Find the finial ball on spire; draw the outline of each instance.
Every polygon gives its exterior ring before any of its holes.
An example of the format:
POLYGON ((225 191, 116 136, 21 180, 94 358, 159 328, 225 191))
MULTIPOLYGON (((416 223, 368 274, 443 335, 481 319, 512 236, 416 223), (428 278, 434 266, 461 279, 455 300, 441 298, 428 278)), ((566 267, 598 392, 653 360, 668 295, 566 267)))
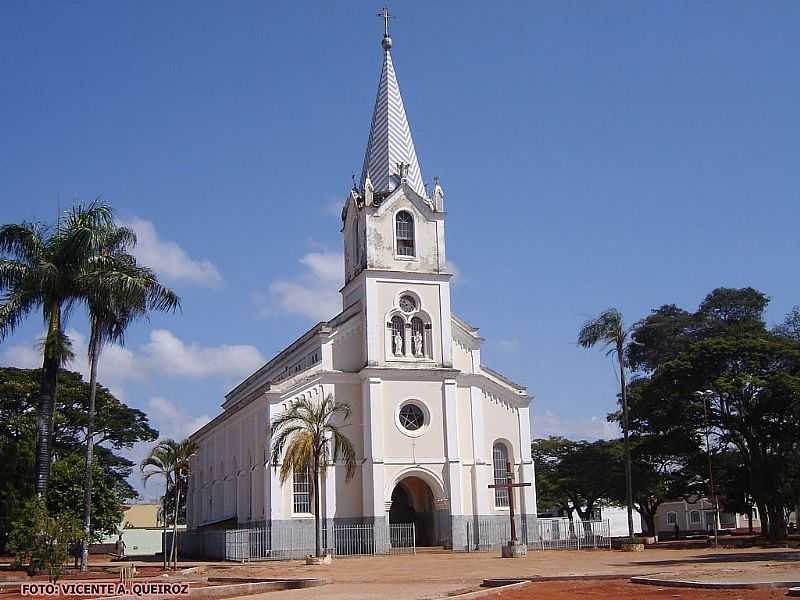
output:
POLYGON ((393 42, 391 37, 389 36, 384 36, 382 40, 382 45, 383 49, 387 51, 391 49, 393 42))

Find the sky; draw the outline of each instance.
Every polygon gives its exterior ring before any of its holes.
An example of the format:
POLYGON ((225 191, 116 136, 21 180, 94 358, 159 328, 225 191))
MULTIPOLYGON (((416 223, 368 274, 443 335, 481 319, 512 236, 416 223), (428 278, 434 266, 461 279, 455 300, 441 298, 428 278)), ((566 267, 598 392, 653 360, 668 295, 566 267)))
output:
MULTIPOLYGON (((606 418, 616 402, 613 367, 600 350, 581 350, 575 342, 580 324, 610 306, 619 307, 630 324, 666 302, 692 309, 716 286, 754 286, 772 297, 767 318, 777 323, 800 299, 797 276, 800 169, 800 2, 619 2, 394 2, 393 58, 425 182, 439 175, 446 195, 448 256, 457 270, 452 301, 454 312, 482 330, 484 363, 529 386, 533 399, 533 434, 592 439, 616 435, 606 418)), ((316 323, 338 313, 342 280, 341 206, 362 164, 380 67, 382 26, 377 2, 5 2, 0 3, 0 222, 55 221, 60 210, 101 196, 138 235, 137 256, 182 296, 182 311, 133 325, 124 346, 105 349, 98 378, 127 403, 146 411, 163 436, 185 436, 218 413, 225 392, 316 323)), ((40 316, 34 314, 12 337, 0 342, 0 364, 33 367, 41 362, 34 347, 43 330, 40 316)), ((77 310, 67 325, 78 355, 73 368, 85 371, 86 316, 77 310)))

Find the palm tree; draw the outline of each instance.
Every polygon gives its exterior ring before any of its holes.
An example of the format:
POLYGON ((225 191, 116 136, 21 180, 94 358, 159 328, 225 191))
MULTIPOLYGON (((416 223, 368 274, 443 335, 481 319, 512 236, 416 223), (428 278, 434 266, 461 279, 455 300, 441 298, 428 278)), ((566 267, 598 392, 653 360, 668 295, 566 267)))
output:
POLYGON ((624 322, 622 314, 615 308, 608 308, 597 317, 584 323, 578 335, 578 344, 584 348, 592 348, 601 342, 607 350, 606 354, 616 356, 619 373, 620 397, 623 410, 623 427, 626 488, 626 498, 629 536, 634 537, 633 516, 633 502, 631 468, 631 458, 629 436, 629 417, 627 397, 626 366, 625 348, 631 332, 631 328, 626 328, 624 322))
MULTIPOLYGON (((177 568, 177 529, 182 488, 186 487, 191 474, 190 458, 199 450, 196 442, 188 438, 180 442, 170 439, 159 442, 151 451, 148 457, 143 460, 140 467, 143 474, 145 484, 152 476, 159 476, 165 478, 165 492, 162 501, 165 526, 166 530, 166 505, 167 495, 172 492, 175 496, 175 505, 173 523, 173 534, 171 542, 170 557, 174 568, 177 568)), ((164 549, 164 568, 167 569, 167 560, 166 549, 164 549)))
POLYGON ((96 201, 84 207, 80 205, 74 208, 52 229, 37 223, 8 224, 0 227, 0 253, 6 255, 0 262, 0 340, 13 333, 33 310, 41 309, 46 326, 46 331, 43 344, 43 362, 38 404, 35 479, 35 491, 40 498, 46 493, 50 472, 53 418, 57 394, 57 372, 68 357, 68 341, 64 333, 66 320, 75 304, 84 301, 84 292, 80 280, 90 260, 96 255, 100 233, 112 223, 112 212, 109 206, 96 201))
POLYGON ((321 557, 320 502, 319 485, 320 475, 325 473, 329 464, 334 464, 341 458, 345 464, 347 482, 355 475, 356 465, 354 447, 348 437, 331 421, 338 416, 342 423, 346 422, 351 413, 350 405, 334 401, 333 396, 329 395, 316 405, 310 400, 303 398, 293 401, 284 413, 279 416, 273 421, 271 429, 271 461, 276 469, 283 455, 283 461, 280 467, 280 481, 284 484, 292 473, 310 471, 313 477, 312 490, 314 501, 315 539, 315 552, 317 557, 321 557))
POLYGON ((106 343, 113 342, 124 344, 124 333, 133 320, 146 316, 149 310, 174 311, 180 306, 180 300, 172 290, 161 286, 155 274, 150 270, 137 264, 135 258, 126 252, 136 244, 135 234, 129 229, 112 225, 103 233, 98 252, 89 265, 82 279, 89 312, 90 332, 88 355, 90 366, 90 390, 85 453, 84 500, 82 520, 83 536, 81 550, 81 571, 88 571, 88 557, 91 516, 93 443, 97 370, 101 350, 106 343))

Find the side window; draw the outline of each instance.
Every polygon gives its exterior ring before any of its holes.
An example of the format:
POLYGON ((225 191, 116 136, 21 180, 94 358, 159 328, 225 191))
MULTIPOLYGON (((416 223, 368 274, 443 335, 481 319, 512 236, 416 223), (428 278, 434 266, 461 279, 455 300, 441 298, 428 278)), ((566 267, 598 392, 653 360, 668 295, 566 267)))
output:
MULTIPOLYGON (((508 450, 504 444, 498 442, 493 445, 493 459, 494 485, 505 485, 508 481, 508 450)), ((509 497, 507 488, 495 488, 495 506, 499 508, 504 508, 509 506, 509 497)))
POLYGON ((415 242, 414 221, 412 215, 406 211, 399 211, 396 216, 396 241, 397 247, 396 249, 397 255, 402 256, 415 257, 415 242))
POLYGON ((311 479, 310 467, 305 470, 293 473, 293 512, 296 514, 306 514, 311 512, 311 479))
POLYGON ((666 520, 668 525, 673 525, 677 523, 677 513, 672 511, 669 511, 666 516, 666 520))
POLYGON ((690 522, 693 524, 700 524, 701 522, 701 515, 700 511, 694 510, 690 512, 690 522))

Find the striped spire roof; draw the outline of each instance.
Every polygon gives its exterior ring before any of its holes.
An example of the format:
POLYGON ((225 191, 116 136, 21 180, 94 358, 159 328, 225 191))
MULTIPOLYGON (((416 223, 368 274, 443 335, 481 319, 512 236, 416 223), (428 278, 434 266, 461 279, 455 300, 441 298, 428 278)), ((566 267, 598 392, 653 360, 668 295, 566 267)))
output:
POLYGON ((426 197, 422 176, 392 61, 390 49, 392 43, 387 34, 383 41, 384 57, 361 178, 362 188, 368 175, 376 193, 394 190, 400 183, 400 163, 407 165, 406 178, 409 185, 422 197, 426 197))

